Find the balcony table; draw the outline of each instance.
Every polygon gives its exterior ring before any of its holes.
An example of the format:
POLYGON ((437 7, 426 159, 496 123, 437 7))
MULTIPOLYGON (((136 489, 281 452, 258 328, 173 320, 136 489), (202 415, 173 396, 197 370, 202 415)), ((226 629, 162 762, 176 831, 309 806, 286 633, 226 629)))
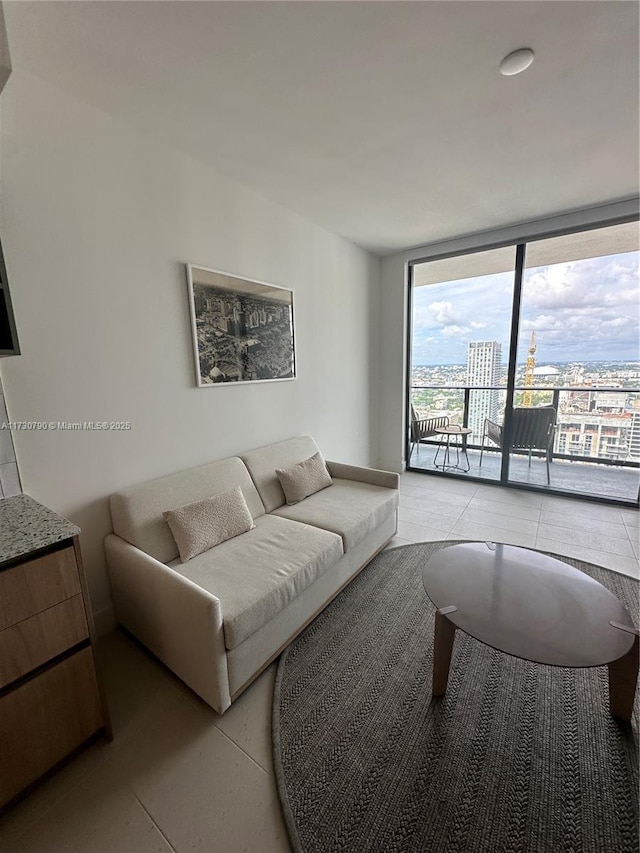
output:
POLYGON ((441 441, 434 458, 434 467, 441 469, 442 471, 453 470, 459 470, 466 473, 470 470, 470 466, 466 446, 467 437, 472 434, 472 429, 455 425, 450 425, 445 427, 439 427, 435 429, 435 433, 442 436, 441 441), (462 436, 462 444, 456 442, 453 446, 456 452, 456 460, 455 464, 451 464, 451 452, 452 448, 451 443, 451 436, 462 436), (460 454, 461 450, 464 455, 466 462, 466 468, 460 465, 460 454), (438 463, 438 457, 442 449, 444 448, 442 463, 438 463))

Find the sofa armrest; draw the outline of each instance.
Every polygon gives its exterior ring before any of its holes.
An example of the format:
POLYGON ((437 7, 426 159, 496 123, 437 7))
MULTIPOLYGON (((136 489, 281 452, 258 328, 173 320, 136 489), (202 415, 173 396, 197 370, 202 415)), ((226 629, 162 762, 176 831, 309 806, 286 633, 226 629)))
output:
POLYGON ((124 626, 187 684, 218 712, 223 713, 231 704, 221 605, 216 597, 162 563, 127 542, 115 534, 109 534, 104 541, 114 603, 118 620, 124 626))
POLYGON ((341 463, 327 461, 326 464, 330 474, 333 477, 361 482, 379 486, 399 490, 399 475, 396 473, 370 468, 362 467, 341 463))

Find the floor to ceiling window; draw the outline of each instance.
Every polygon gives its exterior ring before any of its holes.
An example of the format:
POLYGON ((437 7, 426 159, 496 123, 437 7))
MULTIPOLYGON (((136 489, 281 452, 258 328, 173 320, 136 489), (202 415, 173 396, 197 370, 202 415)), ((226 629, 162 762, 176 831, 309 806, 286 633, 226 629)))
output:
MULTIPOLYGON (((442 420, 447 417, 450 424, 463 426, 473 430, 465 442, 467 449, 481 436, 485 418, 502 419, 504 413, 514 282, 515 246, 416 265, 413 271, 411 397, 412 413, 418 419, 442 420)), ((432 466, 437 443, 425 446, 416 441, 410 449, 411 464, 420 468, 432 466)), ((490 479, 499 479, 499 469, 487 471, 490 479)), ((424 437, 438 443, 442 439, 435 434, 424 437)))
POLYGON ((412 268, 408 421, 414 425, 408 437, 409 468, 633 503, 638 499, 640 451, 639 250, 638 224, 634 222, 519 245, 416 263, 412 268), (439 444, 448 442, 457 448, 445 466, 439 444), (443 423, 461 430, 458 436, 442 432, 443 423))

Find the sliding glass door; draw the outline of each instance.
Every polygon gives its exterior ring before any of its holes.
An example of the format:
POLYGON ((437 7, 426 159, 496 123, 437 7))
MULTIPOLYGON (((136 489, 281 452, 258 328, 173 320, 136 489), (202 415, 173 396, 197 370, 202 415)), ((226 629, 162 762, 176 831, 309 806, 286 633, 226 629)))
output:
POLYGON ((417 263, 412 268, 408 410, 409 429, 407 452, 410 468, 612 500, 637 501, 640 463, 639 244, 637 223, 630 223, 503 248, 417 263), (466 429, 463 434, 449 439, 463 451, 464 464, 442 468, 436 458, 439 443, 447 438, 435 430, 443 421, 466 429))
MULTIPOLYGON (((550 443, 550 483, 568 491, 618 499, 634 499, 638 492, 638 456, 635 437, 640 415, 639 306, 639 244, 637 223, 538 241, 527 246, 522 282, 514 406, 527 409, 554 408, 556 419, 550 443)), ((524 465, 524 456, 510 455, 509 480, 519 483, 546 483, 545 451, 539 448, 535 465, 524 465)))
MULTIPOLYGON (((472 431, 455 442, 464 445, 465 455, 480 444, 486 418, 503 420, 507 383, 507 364, 511 326, 515 247, 450 258, 417 265, 413 268, 410 390, 409 420, 413 422, 413 434, 409 449, 412 465, 425 470, 436 469, 439 461, 434 458, 443 434, 435 431, 440 421, 472 431)), ((500 465, 488 459, 483 474, 489 479, 500 480, 500 465)))

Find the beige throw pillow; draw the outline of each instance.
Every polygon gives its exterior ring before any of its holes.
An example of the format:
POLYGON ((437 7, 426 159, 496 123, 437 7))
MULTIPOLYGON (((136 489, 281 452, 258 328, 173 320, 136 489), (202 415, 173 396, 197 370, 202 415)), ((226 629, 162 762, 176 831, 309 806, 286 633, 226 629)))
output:
POLYGON ((287 505, 293 505, 307 497, 327 487, 332 485, 332 481, 320 452, 297 464, 285 469, 276 469, 276 473, 284 492, 287 505))
POLYGON ((181 562, 185 563, 193 557, 227 540, 255 528, 253 520, 240 487, 234 488, 205 499, 163 513, 163 517, 166 521, 172 533, 179 551, 181 562))

